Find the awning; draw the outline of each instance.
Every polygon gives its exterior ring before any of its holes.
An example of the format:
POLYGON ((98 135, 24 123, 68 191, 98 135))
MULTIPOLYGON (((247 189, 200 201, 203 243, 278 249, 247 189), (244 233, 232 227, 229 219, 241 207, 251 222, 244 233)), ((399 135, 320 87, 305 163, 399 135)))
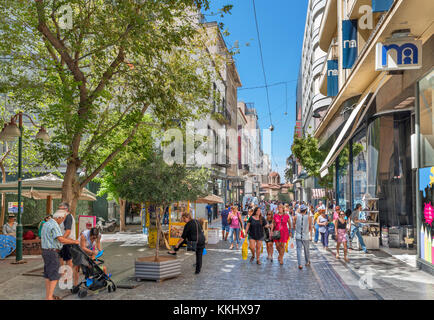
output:
MULTIPOLYGON (((37 200, 46 199, 62 199, 62 194, 63 180, 52 174, 49 174, 44 176, 22 180, 22 195, 25 197, 32 198, 37 200)), ((14 181, 0 184, 0 193, 7 193, 18 194, 18 181, 14 181)), ((87 189, 83 187, 78 200, 96 201, 96 195, 87 189)))
POLYGON ((224 203, 223 199, 220 197, 216 195, 212 194, 213 195, 209 195, 203 198, 200 198, 195 201, 197 203, 205 203, 209 204, 224 203))
POLYGON ((336 159, 348 141, 352 136, 360 124, 369 107, 374 100, 379 91, 386 79, 391 77, 384 74, 379 81, 372 84, 372 85, 364 94, 355 108, 352 112, 344 127, 340 133, 338 137, 321 167, 320 172, 321 177, 327 176, 328 172, 328 168, 336 159), (373 90, 374 87, 375 91, 365 108, 364 106, 370 94, 373 90), (352 126, 352 125, 356 120, 356 125, 352 126), (347 135, 346 139, 343 138, 347 135))

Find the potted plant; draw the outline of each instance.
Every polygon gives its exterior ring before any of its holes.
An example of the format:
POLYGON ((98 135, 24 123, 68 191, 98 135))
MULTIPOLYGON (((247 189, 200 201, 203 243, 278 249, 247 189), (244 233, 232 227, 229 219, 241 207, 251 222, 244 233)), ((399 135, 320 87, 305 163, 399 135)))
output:
POLYGON ((114 178, 114 182, 122 198, 136 203, 147 201, 156 206, 156 216, 157 238, 155 250, 155 254, 152 256, 137 258, 135 262, 135 277, 139 279, 160 280, 174 277, 180 274, 181 270, 180 262, 175 257, 167 255, 161 256, 159 250, 160 236, 162 236, 161 219, 165 208, 172 203, 179 201, 192 201, 207 194, 206 185, 209 178, 209 172, 205 169, 188 168, 184 165, 177 164, 169 165, 165 162, 160 151, 154 151, 147 159, 129 159, 114 178))

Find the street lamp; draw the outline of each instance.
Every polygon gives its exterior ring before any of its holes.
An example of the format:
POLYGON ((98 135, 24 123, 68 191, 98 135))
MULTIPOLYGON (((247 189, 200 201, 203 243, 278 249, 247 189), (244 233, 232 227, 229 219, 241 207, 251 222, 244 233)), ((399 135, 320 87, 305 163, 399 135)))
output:
POLYGON ((22 258, 23 240, 23 227, 21 221, 21 211, 22 173, 22 146, 23 124, 23 116, 27 117, 35 127, 40 128, 40 129, 35 138, 43 140, 44 142, 48 142, 50 139, 46 131, 43 127, 36 125, 30 116, 20 112, 11 118, 11 122, 8 124, 6 124, 0 134, 0 140, 5 141, 11 141, 15 140, 15 138, 19 137, 18 144, 18 210, 17 221, 16 244, 16 263, 25 263, 22 258), (18 127, 16 121, 18 118, 18 127))

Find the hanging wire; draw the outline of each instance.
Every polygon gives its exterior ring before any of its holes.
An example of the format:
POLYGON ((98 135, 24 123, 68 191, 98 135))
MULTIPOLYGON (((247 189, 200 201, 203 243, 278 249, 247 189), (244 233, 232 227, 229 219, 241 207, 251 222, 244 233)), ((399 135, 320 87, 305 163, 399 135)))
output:
POLYGON ((265 69, 263 56, 262 49, 262 45, 261 43, 259 29, 257 17, 256 10, 255 0, 252 0, 253 2, 254 15, 258 40, 260 53, 261 62, 263 73, 265 85, 267 99, 267 103, 269 112, 270 122, 270 131, 273 127, 272 122, 271 110, 270 106, 269 97, 268 87, 265 69))

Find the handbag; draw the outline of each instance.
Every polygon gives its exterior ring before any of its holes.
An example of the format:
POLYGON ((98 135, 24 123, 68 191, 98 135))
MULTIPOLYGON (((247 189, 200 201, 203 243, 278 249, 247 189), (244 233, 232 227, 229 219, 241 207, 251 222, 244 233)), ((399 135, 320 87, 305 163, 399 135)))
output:
POLYGON ((194 220, 196 224, 197 230, 197 234, 196 241, 187 241, 187 251, 195 251, 197 250, 198 236, 198 225, 196 220, 194 220))
MULTIPOLYGON (((280 240, 281 236, 280 230, 275 230, 274 232, 273 230, 272 239, 273 240, 280 240)), ((280 228, 282 225, 282 221, 280 221, 280 228)))

